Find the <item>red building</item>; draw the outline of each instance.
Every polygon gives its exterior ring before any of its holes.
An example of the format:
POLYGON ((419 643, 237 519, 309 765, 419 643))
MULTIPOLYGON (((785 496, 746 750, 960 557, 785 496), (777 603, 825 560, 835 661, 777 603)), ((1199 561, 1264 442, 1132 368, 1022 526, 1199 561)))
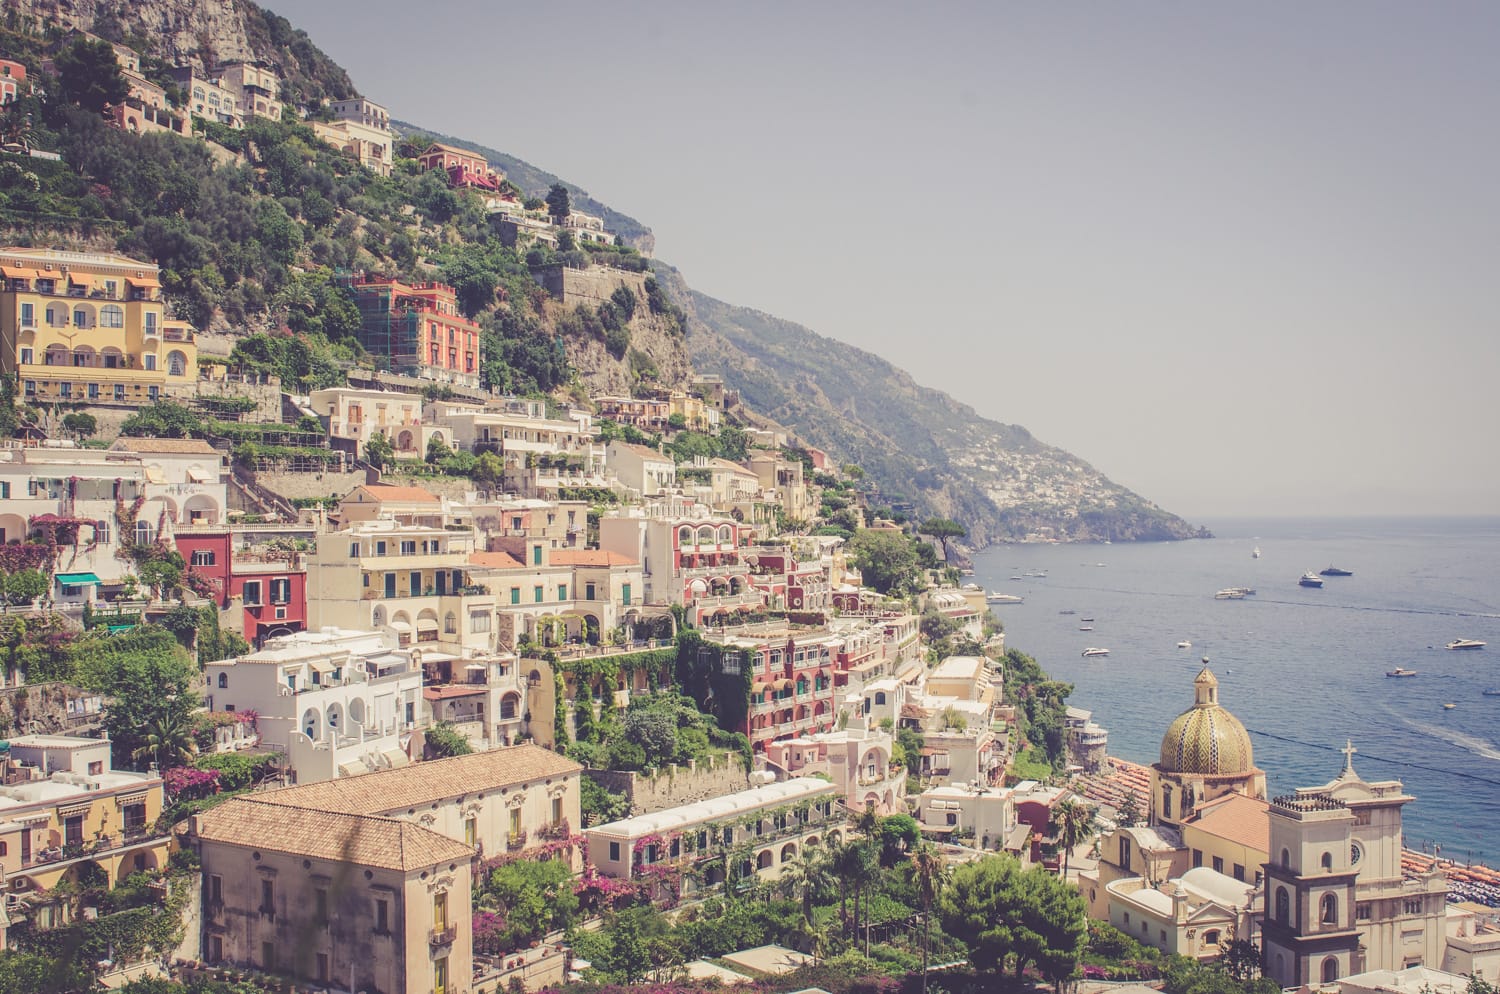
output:
POLYGON ((392 371, 421 378, 476 387, 479 383, 479 327, 460 313, 454 288, 442 283, 430 282, 407 284, 395 278, 360 274, 349 282, 361 315, 361 326, 358 336, 361 345, 372 354, 387 357, 392 371))
POLYGON ((738 651, 741 665, 749 665, 752 671, 749 708, 744 722, 738 730, 748 735, 753 752, 764 755, 768 742, 814 733, 835 730, 837 719, 834 696, 834 676, 840 639, 823 630, 763 636, 734 636, 727 641, 726 649, 738 651))
POLYGON ((175 534, 176 545, 189 570, 211 580, 215 586, 215 600, 221 608, 228 608, 235 597, 243 604, 243 634, 252 644, 260 645, 266 637, 305 630, 307 622, 306 568, 300 556, 293 554, 292 561, 236 551, 234 534, 227 528, 183 528, 175 534))
POLYGON ((30 92, 26 85, 26 69, 21 63, 9 60, 0 59, 0 105, 7 104, 30 92))
POLYGON ((452 187, 471 187, 483 190, 499 191, 503 176, 491 168, 485 157, 475 152, 435 142, 418 159, 418 166, 425 171, 437 169, 446 173, 452 187))

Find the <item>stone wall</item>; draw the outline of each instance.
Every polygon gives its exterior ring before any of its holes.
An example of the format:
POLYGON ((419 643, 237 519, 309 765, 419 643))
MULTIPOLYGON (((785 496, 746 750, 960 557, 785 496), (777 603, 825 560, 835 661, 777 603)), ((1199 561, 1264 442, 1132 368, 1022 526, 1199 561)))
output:
POLYGON ((648 274, 633 272, 602 266, 593 266, 585 270, 571 268, 558 264, 532 268, 532 276, 552 296, 568 307, 583 304, 596 306, 610 299, 611 294, 619 287, 625 286, 638 296, 644 297, 644 285, 648 274))
POLYGON ((625 794, 630 804, 629 816, 651 813, 751 788, 750 778, 739 753, 727 752, 701 763, 690 761, 685 767, 673 766, 653 772, 585 770, 584 774, 606 789, 625 794))
POLYGON ((78 734, 97 725, 101 717, 102 697, 96 693, 61 683, 40 683, 26 686, 8 686, 0 689, 0 735, 13 735, 30 733, 47 734, 78 734))
POLYGON ((366 483, 366 471, 359 469, 345 472, 327 471, 314 473, 260 472, 256 474, 256 483, 288 499, 335 496, 342 497, 355 487, 366 483))

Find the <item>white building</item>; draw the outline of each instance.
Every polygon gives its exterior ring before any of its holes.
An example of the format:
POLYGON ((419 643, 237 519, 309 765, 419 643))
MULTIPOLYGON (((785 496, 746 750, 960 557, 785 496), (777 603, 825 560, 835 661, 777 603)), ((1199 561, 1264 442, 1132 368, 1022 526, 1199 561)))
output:
POLYGON ((1257 933, 1261 909, 1257 885, 1236 880, 1204 866, 1187 870, 1180 878, 1155 885, 1141 877, 1118 879, 1107 884, 1110 922, 1119 930, 1141 942, 1169 954, 1186 956, 1201 960, 1217 959, 1232 941, 1253 938, 1257 933))
POLYGON ((926 789, 918 796, 916 817, 927 833, 940 836, 960 835, 976 848, 1011 852, 1024 862, 1029 862, 1029 828, 1019 822, 1014 802, 1014 791, 1008 788, 966 783, 953 783, 926 789))
POLYGON ((637 495, 648 496, 664 493, 676 487, 676 464, 672 457, 643 445, 632 444, 617 440, 610 443, 607 450, 607 459, 610 469, 621 485, 637 495))
POLYGON ((310 783, 407 763, 406 743, 421 717, 423 674, 412 653, 397 650, 389 637, 377 632, 324 629, 270 639, 260 651, 235 659, 206 665, 207 701, 211 711, 255 711, 262 744, 285 754, 293 782, 310 783))

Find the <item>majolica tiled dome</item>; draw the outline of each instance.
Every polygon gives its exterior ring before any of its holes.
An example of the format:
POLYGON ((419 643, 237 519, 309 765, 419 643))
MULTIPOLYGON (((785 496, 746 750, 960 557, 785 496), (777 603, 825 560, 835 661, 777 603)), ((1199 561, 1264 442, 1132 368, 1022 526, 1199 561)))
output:
POLYGON ((1219 704, 1217 695, 1218 681, 1206 665, 1195 680, 1195 704, 1172 722, 1162 741, 1160 753, 1160 766, 1163 772, 1212 776, 1231 776, 1249 773, 1253 768, 1252 746, 1246 729, 1235 716, 1219 704))

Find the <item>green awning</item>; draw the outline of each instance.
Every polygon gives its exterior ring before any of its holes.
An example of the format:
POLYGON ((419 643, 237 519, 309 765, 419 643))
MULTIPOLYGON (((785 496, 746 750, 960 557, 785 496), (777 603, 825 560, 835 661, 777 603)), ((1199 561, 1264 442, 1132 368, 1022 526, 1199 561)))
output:
POLYGON ((98 585, 102 583, 99 577, 93 572, 80 572, 78 573, 62 573, 56 574, 56 579, 60 584, 68 586, 93 585, 98 585))

